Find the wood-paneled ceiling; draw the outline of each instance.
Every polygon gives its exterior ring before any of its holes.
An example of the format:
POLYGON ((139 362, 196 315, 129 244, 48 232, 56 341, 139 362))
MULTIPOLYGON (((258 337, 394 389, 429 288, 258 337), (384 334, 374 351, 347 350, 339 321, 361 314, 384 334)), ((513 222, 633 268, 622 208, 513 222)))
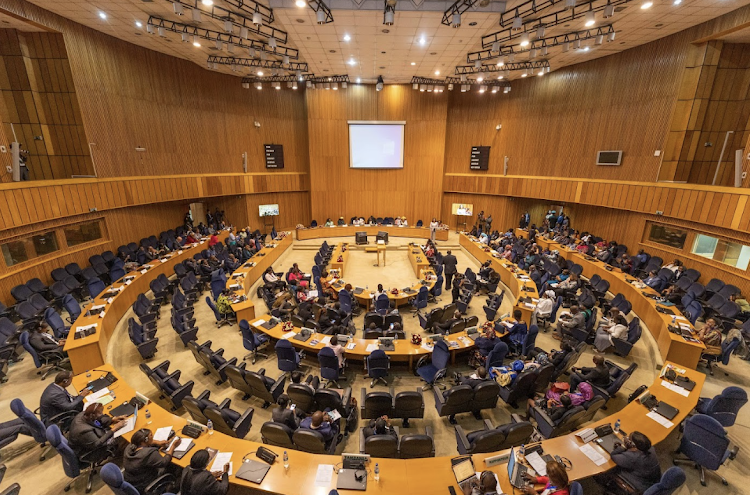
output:
MULTIPOLYGON (((272 25, 289 33, 286 46, 299 49, 299 60, 309 64, 309 71, 319 76, 348 74, 352 81, 372 82, 381 74, 387 83, 408 83, 413 76, 440 78, 454 74, 456 65, 466 65, 467 53, 482 49, 481 36, 498 31, 500 15, 495 1, 483 9, 478 4, 463 15, 461 28, 455 29, 441 24, 442 13, 452 2, 424 0, 401 0, 397 5, 394 25, 383 25, 382 2, 339 0, 330 2, 334 22, 322 25, 315 23, 315 14, 310 7, 297 7, 293 0, 261 0, 263 4, 272 6, 276 18, 272 25)), ((646 0, 632 0, 618 7, 614 17, 605 20, 599 11, 594 27, 614 24, 616 39, 598 46, 592 40, 583 42, 581 49, 563 53, 560 47, 550 48, 547 57, 539 57, 534 60, 549 60, 552 70, 604 56, 656 40, 719 16, 750 3, 750 0, 653 0, 653 7, 641 9, 646 0)), ((182 42, 180 35, 167 32, 165 37, 146 33, 146 22, 151 15, 192 25, 190 10, 186 5, 184 15, 175 15, 171 0, 29 0, 34 4, 103 32, 141 46, 189 60, 205 67, 209 55, 227 55, 226 44, 221 52, 211 43, 205 42, 198 48, 190 42, 182 42)), ((584 29, 584 18, 548 29, 545 37, 584 29)), ((200 27, 223 31, 223 21, 203 17, 200 27)), ((204 11, 212 10, 200 0, 181 0, 185 5, 191 4, 204 11)), ((214 0, 213 5, 236 11, 226 0, 214 0)), ((524 0, 509 0, 506 12, 510 12, 524 0)), ((546 12, 560 11, 564 1, 558 0, 546 12)), ((527 53, 516 56, 516 61, 526 61, 530 57, 527 53)), ((230 66, 220 66, 217 70, 232 73, 230 66)), ((512 72, 510 79, 520 78, 520 72, 512 72)), ((257 69, 245 69, 242 75, 254 73, 257 69)), ((246 50, 241 55, 237 49, 234 56, 247 56, 246 50)))

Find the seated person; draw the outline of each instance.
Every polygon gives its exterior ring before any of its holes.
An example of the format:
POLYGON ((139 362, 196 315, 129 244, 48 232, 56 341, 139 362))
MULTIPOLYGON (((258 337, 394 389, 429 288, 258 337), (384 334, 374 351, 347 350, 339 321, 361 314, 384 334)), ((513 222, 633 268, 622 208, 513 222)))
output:
POLYGON ((328 280, 329 274, 327 270, 323 270, 321 274, 320 281, 322 286, 321 291, 326 297, 330 297, 334 300, 338 300, 338 294, 331 284, 328 280))
POLYGON ((229 489, 228 474, 230 466, 229 463, 225 464, 222 471, 214 472, 206 471, 211 457, 206 449, 201 449, 194 453, 188 467, 184 468, 180 482, 180 495, 226 495, 229 489))
POLYGON ((273 270, 273 268, 269 266, 263 275, 263 279, 266 286, 273 290, 277 289, 282 290, 286 287, 286 281, 280 280, 273 270))
POLYGON ((92 403, 87 406, 84 411, 78 414, 71 423, 68 435, 69 445, 79 458, 85 453, 102 450, 102 460, 114 451, 114 440, 113 436, 115 431, 125 426, 125 416, 113 417, 103 414, 104 405, 98 403, 92 403))
POLYGON ((326 227, 333 227, 334 225, 333 221, 329 218, 328 217, 324 225, 326 227))
POLYGON ((70 411, 77 411, 79 412, 83 410, 83 399, 92 392, 87 388, 83 389, 78 396, 72 396, 66 389, 72 384, 73 373, 69 371, 60 371, 55 377, 55 381, 46 387, 40 399, 40 417, 47 427, 52 424, 50 420, 60 414, 70 411))
POLYGON ((404 216, 402 216, 401 219, 401 225, 405 227, 408 226, 407 218, 404 216))
POLYGON ((373 216, 372 215, 368 218, 367 223, 367 224, 371 225, 375 225, 377 223, 377 219, 373 216))
POLYGON ((277 407, 272 410, 272 421, 286 425, 293 431, 299 427, 299 418, 295 413, 296 409, 291 409, 287 407, 291 405, 290 397, 285 394, 281 394, 277 400, 277 407))
POLYGON ((307 298, 307 291, 303 290, 298 292, 298 298, 300 298, 300 302, 297 308, 297 314, 302 321, 306 321, 313 318, 313 302, 307 298))
POLYGON ((550 316, 555 303, 555 293, 551 290, 546 290, 543 294, 532 313, 531 320, 531 325, 537 325, 537 321, 538 317, 542 317, 546 318, 550 316))
POLYGON ((233 254, 229 254, 228 258, 224 262, 224 268, 228 273, 232 273, 240 267, 240 263, 237 259, 233 254))
POLYGON ((300 428, 304 428, 319 432, 323 437, 326 443, 327 444, 337 436, 338 430, 336 423, 333 423, 330 415, 321 411, 316 411, 310 416, 303 419, 300 424, 300 428))
POLYGON ((388 416, 385 415, 378 418, 370 419, 368 425, 363 428, 363 434, 365 438, 375 435, 389 435, 398 441, 398 435, 395 429, 391 425, 388 416))
POLYGON ((534 477, 528 474, 523 475, 531 484, 525 486, 523 492, 527 495, 535 495, 538 493, 543 493, 546 495, 569 495, 570 484, 568 476, 564 466, 555 460, 551 460, 546 463, 547 476, 534 477), (535 488, 534 484, 544 485, 544 487, 538 490, 535 488))
POLYGON ((272 305, 272 309, 278 309, 281 319, 287 320, 290 318, 297 306, 294 297, 290 291, 284 291, 278 293, 272 305))
POLYGON ((345 349, 339 344, 337 335, 333 335, 329 342, 326 346, 332 349, 338 360, 339 364, 339 372, 343 371, 345 367, 345 362, 346 362, 344 354, 345 349))
POLYGON ((576 293, 580 285, 579 278, 576 274, 569 274, 571 275, 567 278, 554 285, 553 291, 554 291, 556 297, 562 296, 565 297, 566 293, 571 292, 574 294, 576 293))
POLYGON ((498 495, 502 492, 498 492, 498 487, 496 475, 491 471, 487 470, 482 472, 478 480, 476 478, 472 479, 470 483, 465 483, 462 488, 463 495, 498 495))
POLYGON ((559 340, 571 334, 572 330, 580 330, 585 328, 585 315, 580 310, 579 306, 573 305, 570 309, 570 315, 562 314, 558 320, 557 325, 557 330, 553 337, 559 340))
POLYGON ((611 454, 612 461, 618 466, 615 475, 624 480, 638 492, 643 492, 661 480, 661 470, 657 454, 648 437, 642 433, 636 431, 628 436, 623 437, 623 444, 616 444, 611 454))
POLYGON ((316 376, 309 375, 306 379, 304 383, 302 383, 302 377, 305 375, 299 371, 295 371, 291 373, 291 379, 292 383, 297 384, 308 386, 312 394, 313 392, 319 388, 320 378, 316 376))
POLYGON ((232 307, 232 303, 229 297, 229 289, 223 289, 216 301, 216 305, 217 309, 222 316, 226 315, 230 317, 234 317, 235 313, 232 307))
POLYGON ((662 279, 657 276, 657 271, 653 270, 649 272, 647 278, 643 282, 648 286, 652 288, 657 290, 661 287, 662 283, 662 279))
POLYGON ((487 369, 483 366, 479 366, 474 374, 467 376, 462 376, 459 372, 455 373, 455 383, 458 385, 468 385, 474 388, 478 385, 482 383, 492 379, 488 374, 487 369))
POLYGON ((475 340, 475 348, 472 352, 469 361, 469 366, 476 367, 484 365, 485 362, 488 355, 494 348, 498 341, 496 334, 491 321, 483 326, 484 334, 475 340))
POLYGON ((476 291, 485 290, 490 293, 490 285, 497 286, 500 280, 500 276, 494 269, 490 267, 486 277, 478 278, 476 284, 476 291))
POLYGON ((521 320, 522 316, 521 310, 515 308, 513 315, 515 322, 509 330, 507 336, 511 348, 518 352, 522 349, 528 330, 527 324, 521 320))
POLYGON ((697 333, 696 338, 702 342, 703 342, 706 347, 705 354, 720 355, 721 353, 721 349, 722 335, 717 322, 714 318, 709 318, 701 329, 697 333))
POLYGON ((58 339, 54 336, 49 327, 45 322, 40 322, 31 332, 29 339, 29 343, 37 353, 46 352, 57 352, 64 356, 68 356, 63 350, 66 340, 67 339, 58 339))
POLYGON ((531 413, 531 408, 536 407, 543 410, 554 424, 554 425, 558 425, 565 413, 573 406, 571 398, 568 394, 562 393, 557 399, 553 398, 543 397, 536 399, 528 399, 527 404, 527 413, 525 419, 527 421, 529 420, 531 413))
POLYGON ((626 339, 628 334, 628 325, 627 321, 623 316, 618 314, 614 320, 614 324, 607 326, 603 325, 596 331, 596 335, 594 343, 595 348, 600 352, 604 352, 614 346, 613 339, 626 339))
POLYGON ((141 493, 145 493, 146 487, 158 478, 170 467, 173 453, 180 442, 178 438, 162 455, 161 451, 172 441, 155 441, 150 429, 145 428, 137 431, 131 436, 131 442, 126 448, 123 456, 124 480, 132 485, 141 493))
POLYGON ((444 322, 437 325, 438 333, 443 333, 447 334, 453 324, 462 320, 460 311, 455 310, 452 318, 450 318, 444 322))
POLYGON ((338 219, 337 224, 338 226, 342 226, 346 225, 345 221, 343 217, 343 216, 338 219))
POLYGON ((604 362, 604 358, 599 355, 595 355, 593 358, 594 367, 575 367, 571 368, 570 381, 569 380, 572 391, 578 388, 579 383, 584 382, 584 381, 596 386, 605 387, 609 385, 610 381, 609 369, 604 362))

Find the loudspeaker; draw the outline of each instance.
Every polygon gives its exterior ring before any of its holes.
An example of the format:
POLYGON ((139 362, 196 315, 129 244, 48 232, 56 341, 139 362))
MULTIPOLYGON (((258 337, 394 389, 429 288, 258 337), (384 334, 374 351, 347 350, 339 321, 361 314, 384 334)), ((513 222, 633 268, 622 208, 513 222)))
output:
POLYGON ((368 244, 367 236, 367 232, 356 232, 355 235, 355 243, 358 245, 364 245, 368 244))
POLYGON ((378 232, 376 240, 378 241, 383 240, 385 244, 388 244, 388 233, 386 232, 381 231, 379 232, 378 232))

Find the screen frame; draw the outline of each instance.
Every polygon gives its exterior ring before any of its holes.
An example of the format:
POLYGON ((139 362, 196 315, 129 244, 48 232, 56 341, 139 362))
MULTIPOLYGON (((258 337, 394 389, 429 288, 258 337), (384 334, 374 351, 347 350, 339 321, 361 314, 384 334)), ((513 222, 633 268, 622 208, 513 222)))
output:
POLYGON ((404 170, 405 138, 405 131, 406 121, 363 121, 349 120, 347 123, 347 134, 349 150, 349 168, 359 170, 404 170), (399 125, 402 127, 401 142, 401 155, 400 160, 401 166, 396 168, 385 168, 353 167, 353 152, 351 144, 351 125, 399 125))
POLYGON ((258 205, 259 209, 259 217, 275 216, 279 216, 280 212, 279 204, 278 203, 276 204, 268 204, 258 205), (265 206, 276 206, 276 211, 279 212, 275 215, 262 215, 260 210, 262 209, 260 208, 265 206))

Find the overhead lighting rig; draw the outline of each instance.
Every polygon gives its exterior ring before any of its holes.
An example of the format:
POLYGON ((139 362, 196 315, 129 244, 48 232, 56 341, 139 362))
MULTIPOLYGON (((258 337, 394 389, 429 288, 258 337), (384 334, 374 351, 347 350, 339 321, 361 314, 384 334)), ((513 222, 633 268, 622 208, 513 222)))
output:
MULTIPOLYGON (((482 37, 482 48, 486 49, 492 47, 494 43, 503 44, 520 37, 522 34, 531 32, 540 28, 548 28, 567 23, 587 16, 591 12, 598 13, 596 12, 606 11, 605 13, 614 12, 614 7, 628 3, 633 0, 589 0, 567 10, 563 10, 526 20, 522 20, 520 24, 513 24, 509 27, 482 37)), ((558 0, 556 4, 561 3, 558 0)))
POLYGON ((223 43, 228 43, 240 48, 259 50, 281 57, 288 57, 295 60, 299 59, 299 53, 297 49, 280 45, 273 46, 269 43, 265 43, 257 40, 245 39, 239 36, 172 21, 167 20, 156 16, 150 16, 146 25, 155 27, 160 32, 167 31, 179 34, 186 34, 193 37, 210 41, 217 43, 217 46, 223 43))
MULTIPOLYGON (((417 76, 413 76, 411 82, 413 89, 418 90, 422 92, 431 92, 440 93, 444 92, 447 84, 444 79, 425 78, 417 76)), ((449 86, 448 89, 452 91, 452 86, 449 86)))
MULTIPOLYGON (((481 7, 486 7, 491 4, 485 0, 457 0, 444 12, 441 22, 443 25, 455 27, 459 27, 461 15, 473 7, 477 4, 481 7)), ((497 8, 493 11, 505 12, 506 4, 505 0, 500 2, 496 2, 497 8)))
MULTIPOLYGON (((268 38, 273 38, 282 43, 287 43, 288 34, 284 31, 265 24, 255 24, 252 19, 238 14, 215 4, 213 8, 210 16, 215 19, 224 21, 228 20, 240 28, 241 36, 245 28, 248 35, 250 33, 268 38)), ((247 36, 242 37, 247 38, 247 36)))
POLYGON ((465 75, 486 73, 503 72, 518 71, 516 70, 530 71, 534 73, 538 73, 540 69, 544 69, 545 72, 549 72, 550 63, 545 60, 543 61, 510 62, 500 66, 493 64, 483 64, 478 67, 476 65, 464 66, 457 66, 455 70, 455 75, 465 75))
POLYGON ((255 17, 255 14, 258 14, 264 23, 269 24, 273 23, 275 19, 274 16, 273 9, 253 0, 222 0, 226 3, 235 7, 243 12, 247 13, 255 17))
POLYGON ((504 27, 508 24, 512 24, 515 18, 523 18, 536 13, 541 12, 557 4, 563 3, 565 0, 546 0, 538 3, 536 0, 528 0, 516 6, 509 12, 507 11, 500 14, 500 26, 504 27))
POLYGON ((308 89, 338 89, 338 86, 345 90, 350 82, 348 75, 316 76, 313 74, 302 74, 298 75, 252 76, 244 77, 241 82, 244 88, 249 88, 251 84, 260 90, 259 84, 262 88, 262 83, 287 83, 288 86, 294 88, 295 83, 304 83, 308 89))
POLYGON ((207 63, 209 68, 215 69, 220 65, 225 65, 241 67, 269 69, 275 69, 287 71, 299 71, 303 73, 308 72, 308 64, 303 62, 291 62, 286 65, 279 61, 262 60, 249 58, 242 58, 218 56, 212 55, 208 57, 207 63))
POLYGON ((325 24, 332 23, 334 20, 332 13, 329 7, 321 0, 308 0, 308 5, 312 10, 316 12, 316 20, 317 24, 325 24))
POLYGON ((559 46, 576 40, 585 41, 591 39, 601 39, 598 37, 610 37, 615 31, 613 24, 596 28, 577 31, 559 35, 542 38, 538 38, 530 42, 530 44, 522 47, 520 43, 499 47, 499 51, 494 51, 490 49, 467 53, 467 63, 473 63, 478 60, 481 61, 493 59, 534 49, 539 49, 559 46))
POLYGON ((492 94, 501 91, 506 94, 511 91, 511 83, 506 80, 488 80, 470 79, 465 75, 458 77, 446 77, 445 81, 448 85, 449 90, 459 89, 462 92, 469 92, 472 86, 478 87, 480 93, 483 93, 489 90, 492 94))
POLYGON ((397 0, 384 0, 384 13, 383 24, 389 26, 394 24, 395 20, 395 15, 397 0))

